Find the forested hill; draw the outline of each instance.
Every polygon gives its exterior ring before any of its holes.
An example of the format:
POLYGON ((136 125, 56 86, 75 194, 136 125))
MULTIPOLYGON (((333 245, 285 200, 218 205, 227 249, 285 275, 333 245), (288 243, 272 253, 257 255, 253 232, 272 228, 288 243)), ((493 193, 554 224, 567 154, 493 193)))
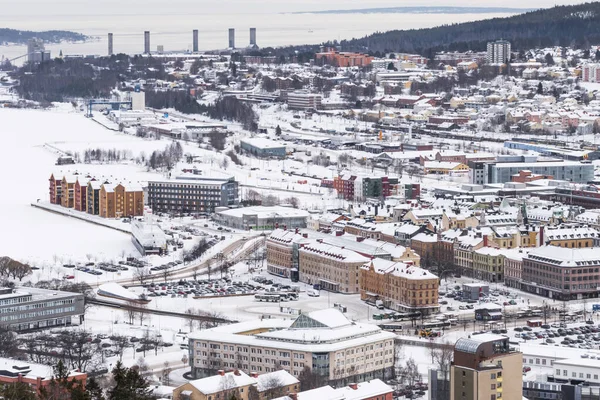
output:
POLYGON ((591 44, 600 44, 600 1, 571 6, 561 6, 529 12, 506 18, 497 18, 473 22, 441 26, 427 29, 409 30, 398 30, 373 34, 363 38, 341 41, 342 49, 346 51, 381 52, 385 51, 404 52, 414 52, 429 56, 435 51, 448 50, 452 51, 485 50, 487 41, 495 40, 503 38, 511 41, 514 49, 527 49, 535 47, 544 47, 556 45, 581 47, 591 44))
POLYGON ((0 28, 0 45, 7 44, 26 44, 29 39, 34 38, 40 39, 47 43, 58 43, 62 41, 82 41, 88 39, 88 36, 76 32, 56 30, 36 32, 34 31, 27 31, 4 28, 0 28))

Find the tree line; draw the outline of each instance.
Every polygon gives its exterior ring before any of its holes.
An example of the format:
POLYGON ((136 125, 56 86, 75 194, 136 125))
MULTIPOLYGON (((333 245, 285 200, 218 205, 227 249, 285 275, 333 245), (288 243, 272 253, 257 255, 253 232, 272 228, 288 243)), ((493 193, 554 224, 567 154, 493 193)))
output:
POLYGON ((175 141, 171 144, 166 146, 164 150, 155 150, 150 156, 147 161, 147 167, 154 169, 165 168, 170 171, 175 165, 178 162, 182 159, 183 155, 183 149, 181 145, 178 141, 175 141))
POLYGON ((19 279, 21 282, 23 278, 32 273, 32 268, 28 265, 12 259, 8 257, 4 256, 0 258, 0 277, 7 278, 19 279))
POLYGON ((0 43, 5 44, 26 44, 31 39, 36 38, 48 43, 59 43, 63 41, 83 41, 88 39, 88 37, 80 33, 62 30, 37 31, 20 30, 5 28, 0 28, 0 43))
POLYGON ((95 149, 88 149, 84 150, 83 155, 83 162, 87 164, 94 162, 106 162, 110 163, 123 161, 132 158, 132 152, 129 150, 125 150, 111 149, 107 150, 99 148, 95 149))

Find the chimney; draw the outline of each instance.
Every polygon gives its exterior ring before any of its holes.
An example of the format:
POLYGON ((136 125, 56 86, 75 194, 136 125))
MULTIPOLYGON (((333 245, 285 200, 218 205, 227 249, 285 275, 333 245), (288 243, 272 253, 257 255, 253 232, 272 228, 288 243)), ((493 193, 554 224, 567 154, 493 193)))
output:
POLYGON ((218 370, 218 374, 221 376, 224 376, 225 375, 225 371, 223 370, 218 370))
POLYGON ((483 237, 483 245, 484 247, 488 247, 488 237, 489 236, 485 235, 483 237))
POLYGON ((351 383, 348 385, 351 389, 356 390, 358 389, 358 387, 357 383, 351 383))
POLYGON ((237 369, 234 370, 234 375, 237 376, 241 376, 240 371, 237 369))
POLYGON ((539 237, 539 246, 543 246, 545 242, 544 233, 545 233, 544 226, 540 226, 539 237))
POLYGON ((251 377, 256 379, 257 377, 258 379, 258 375, 257 372, 253 371, 250 373, 250 375, 251 377))

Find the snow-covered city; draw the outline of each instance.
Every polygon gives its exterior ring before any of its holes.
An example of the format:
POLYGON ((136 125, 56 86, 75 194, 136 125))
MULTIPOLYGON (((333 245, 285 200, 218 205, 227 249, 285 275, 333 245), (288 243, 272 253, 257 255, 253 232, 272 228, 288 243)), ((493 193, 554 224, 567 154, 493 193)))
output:
POLYGON ((235 46, 235 31, 230 29, 226 50, 200 51, 198 31, 190 32, 192 51, 169 51, 150 48, 151 32, 145 32, 139 55, 119 53, 113 32, 106 35, 108 56, 50 54, 41 38, 28 39, 25 56, 0 61, 0 159, 8 177, 0 204, 0 218, 4 227, 0 258, 0 399, 342 400, 450 399, 539 399, 590 400, 600 398, 600 143, 600 41, 560 45, 495 38, 474 49, 428 47, 415 51, 358 50, 349 42, 326 43, 314 51, 300 45, 290 50, 258 47, 257 28, 250 28, 250 46, 235 46))

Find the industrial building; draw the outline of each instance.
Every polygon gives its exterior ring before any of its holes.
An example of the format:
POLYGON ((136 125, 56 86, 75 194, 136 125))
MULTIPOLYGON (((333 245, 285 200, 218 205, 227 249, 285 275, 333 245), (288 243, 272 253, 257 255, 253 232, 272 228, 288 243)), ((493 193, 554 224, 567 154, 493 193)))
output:
POLYGON ((235 29, 233 28, 229 28, 228 33, 228 48, 233 49, 235 49, 235 29))
POLYGON ((240 141, 241 149, 246 152, 259 158, 284 158, 286 155, 286 148, 284 144, 281 144, 272 140, 263 138, 245 138, 240 141))
POLYGON ((300 228, 306 228, 309 214, 307 211, 289 207, 275 206, 255 206, 253 207, 248 207, 223 210, 218 210, 214 218, 219 223, 232 228, 248 230, 271 230, 285 226, 289 229, 300 228))
POLYGON ((384 379, 390 376, 394 365, 394 342, 395 334, 381 330, 378 326, 350 321, 346 316, 336 309, 326 309, 299 315, 295 320, 274 318, 270 319, 257 319, 194 332, 189 335, 190 363, 193 375, 197 378, 208 375, 216 369, 236 368, 240 362, 242 370, 264 373, 276 370, 279 366, 297 378, 305 366, 331 384, 344 385, 353 382, 362 382, 377 378, 384 379))
POLYGON ((114 54, 113 41, 113 33, 108 33, 108 55, 111 56, 114 54))
POLYGON ((193 30, 193 46, 192 51, 195 53, 199 51, 199 45, 198 30, 193 30))
POLYGON ((26 287, 0 288, 0 326, 6 327, 18 332, 23 332, 37 329, 70 325, 74 322, 81 323, 84 313, 84 294, 26 287), (78 318, 78 322, 72 320, 78 318))
POLYGON ((51 59, 51 55, 50 51, 46 51, 43 41, 41 39, 33 38, 29 40, 27 46, 27 57, 28 63, 33 64, 37 64, 51 59))
POLYGON ((198 179, 192 179, 187 177, 183 179, 148 181, 148 204, 155 213, 195 214, 204 213, 213 213, 217 207, 237 206, 239 202, 238 189, 238 183, 234 178, 226 179, 213 179, 205 177, 201 177, 198 179))
POLYGON ((144 34, 144 54, 150 54, 151 50, 150 49, 150 33, 149 31, 145 31, 144 34))

